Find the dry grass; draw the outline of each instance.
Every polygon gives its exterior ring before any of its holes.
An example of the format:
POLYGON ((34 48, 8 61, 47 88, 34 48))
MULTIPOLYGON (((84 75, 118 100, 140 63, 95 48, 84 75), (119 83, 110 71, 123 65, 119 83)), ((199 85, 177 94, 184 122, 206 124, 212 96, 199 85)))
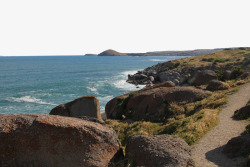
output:
MULTIPOLYGON (((218 120, 218 116, 221 106, 227 102, 227 96, 237 91, 239 86, 250 81, 248 80, 235 79, 226 81, 232 89, 220 91, 216 91, 210 96, 200 101, 195 102, 191 103, 171 103, 167 105, 166 110, 167 118, 160 122, 159 123, 143 121, 139 121, 128 123, 123 121, 113 120, 106 120, 106 123, 113 127, 117 133, 120 140, 123 146, 125 146, 129 138, 136 135, 145 135, 168 134, 176 135, 182 138, 189 144, 193 144, 198 140, 205 134, 213 127, 217 124, 218 120)), ((173 62, 178 69, 186 67, 198 67, 211 65, 214 63, 219 66, 224 67, 222 66, 232 65, 237 67, 237 64, 241 63, 242 65, 245 61, 246 66, 248 66, 248 61, 250 58, 250 49, 245 50, 237 49, 235 50, 226 50, 201 56, 185 58, 183 59, 173 60, 173 62)), ((250 130, 250 124, 249 127, 250 130)))
POLYGON ((194 57, 185 58, 172 61, 175 63, 179 63, 178 67, 176 68, 187 67, 194 67, 209 66, 215 63, 220 66, 226 66, 227 64, 231 64, 237 62, 243 62, 245 59, 245 64, 247 64, 250 53, 250 51, 248 50, 244 50, 237 49, 233 50, 225 50, 214 53, 212 53, 200 56, 194 57))
POLYGON ((112 120, 106 120, 106 123, 110 125, 116 131, 121 142, 123 146, 125 146, 129 138, 133 136, 140 135, 148 135, 167 134, 171 134, 179 136, 185 140, 189 144, 193 144, 205 134, 210 128, 214 127, 217 123, 217 116, 219 112, 221 105, 225 104, 227 100, 226 91, 221 91, 219 92, 215 92, 210 96, 200 101, 195 102, 191 103, 170 103, 168 107, 167 106, 167 111, 171 113, 169 118, 164 122, 156 123, 144 121, 137 121, 133 123, 128 123, 124 121, 112 120))

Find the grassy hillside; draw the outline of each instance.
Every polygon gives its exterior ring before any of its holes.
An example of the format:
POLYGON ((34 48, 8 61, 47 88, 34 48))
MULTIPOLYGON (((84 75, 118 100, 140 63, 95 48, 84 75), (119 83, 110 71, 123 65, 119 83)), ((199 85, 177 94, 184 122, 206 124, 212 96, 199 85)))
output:
MULTIPOLYGON (((151 122, 142 120, 138 121, 126 120, 113 120, 109 119, 105 122, 113 127, 117 133, 123 145, 125 146, 129 138, 136 135, 168 134, 176 135, 184 139, 190 145, 194 143, 198 140, 208 131, 218 124, 218 115, 220 111, 220 107, 227 102, 227 96, 238 90, 239 86, 249 81, 249 77, 244 79, 240 77, 243 73, 250 70, 250 49, 240 48, 239 49, 229 50, 225 50, 200 56, 181 59, 172 61, 175 65, 172 69, 194 68, 198 67, 217 66, 214 69, 219 79, 224 81, 232 87, 228 90, 213 91, 212 95, 202 100, 191 103, 173 103, 168 106, 167 111, 172 113, 169 118, 161 122, 151 122), (234 77, 230 80, 224 80, 221 76, 224 69, 231 69, 234 77)), ((206 85, 202 85, 199 89, 206 89, 206 85)))

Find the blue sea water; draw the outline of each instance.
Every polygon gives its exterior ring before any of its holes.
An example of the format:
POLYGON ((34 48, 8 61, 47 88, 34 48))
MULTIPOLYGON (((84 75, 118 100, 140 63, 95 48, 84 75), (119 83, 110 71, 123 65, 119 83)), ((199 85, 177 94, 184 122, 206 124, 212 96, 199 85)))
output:
POLYGON ((127 75, 132 74, 147 67, 154 65, 160 62, 171 60, 184 57, 118 57, 74 56, 38 56, 14 57, 0 57, 0 114, 14 114, 33 113, 48 114, 52 108, 60 104, 68 102, 85 95, 94 95, 99 99, 101 107, 101 112, 104 112, 105 104, 110 100, 116 96, 138 89, 133 85, 126 83, 127 75))

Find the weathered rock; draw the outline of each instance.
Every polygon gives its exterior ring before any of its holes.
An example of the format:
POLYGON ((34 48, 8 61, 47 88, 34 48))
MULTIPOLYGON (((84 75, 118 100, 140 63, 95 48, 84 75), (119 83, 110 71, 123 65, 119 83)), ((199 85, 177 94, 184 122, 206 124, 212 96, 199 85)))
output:
POLYGON ((232 72, 228 70, 227 70, 223 72, 223 78, 226 80, 230 80, 231 78, 232 72))
POLYGON ((136 74, 132 76, 134 78, 132 79, 138 80, 147 79, 148 78, 147 75, 143 74, 136 74))
POLYGON ((26 114, 22 115, 0 115, 0 166, 32 166, 37 167, 52 166, 59 167, 78 166, 91 167, 89 166, 102 167, 107 166, 111 159, 118 153, 120 154, 121 145, 115 132, 113 129, 106 125, 102 124, 97 120, 95 122, 76 118, 65 117, 52 115, 32 114, 26 114))
POLYGON ((191 157, 190 152, 190 148, 186 142, 182 139, 178 137, 169 135, 156 135, 152 136, 135 136, 130 139, 126 147, 126 156, 133 165, 133 166, 154 167, 192 167, 194 166, 194 162, 191 157))
POLYGON ((238 110, 235 111, 234 116, 235 118, 241 120, 250 118, 250 105, 247 105, 243 107, 238 110))
POLYGON ((87 116, 95 118, 101 121, 102 121, 102 119, 100 111, 100 105, 98 99, 93 96, 83 96, 83 97, 76 99, 73 101, 63 104, 60 105, 52 109, 50 113, 48 114, 53 115, 59 115, 63 116, 74 117, 87 116))
POLYGON ((165 72, 161 72, 159 75, 160 82, 171 81, 175 83, 176 84, 178 84, 180 79, 180 74, 176 71, 163 71, 165 72))
POLYGON ((175 83, 174 83, 171 81, 168 81, 164 82, 167 88, 168 87, 175 87, 175 83))
POLYGON ((203 99, 211 94, 210 92, 197 89, 193 87, 162 87, 165 85, 162 83, 159 88, 157 84, 151 87, 146 88, 136 92, 117 97, 108 102, 105 109, 106 114, 108 118, 121 119, 121 115, 125 115, 129 118, 136 120, 144 119, 153 121, 164 118, 164 115, 168 115, 166 108, 167 105, 172 102, 176 103, 183 102, 192 102, 203 99))
POLYGON ((230 88, 230 87, 227 83, 217 80, 211 80, 208 85, 207 88, 207 89, 212 91, 221 90, 226 90, 230 88))
POLYGON ((244 135, 246 136, 241 136, 235 137, 228 141, 228 142, 224 147, 222 151, 225 154, 231 157, 234 156, 234 157, 246 155, 249 155, 250 151, 250 136, 248 135, 244 135))
POLYGON ((154 81, 154 77, 153 76, 149 76, 149 79, 152 83, 154 81))
POLYGON ((241 79, 244 79, 250 77, 250 72, 245 72, 241 75, 241 79))
POLYGON ((186 74, 184 74, 180 76, 180 84, 182 85, 186 83, 187 82, 191 75, 188 73, 186 74))
POLYGON ((203 71, 199 71, 192 77, 191 78, 189 82, 190 83, 194 85, 205 85, 209 83, 209 81, 213 80, 215 80, 213 79, 218 80, 218 78, 215 72, 211 70, 205 70, 203 71))

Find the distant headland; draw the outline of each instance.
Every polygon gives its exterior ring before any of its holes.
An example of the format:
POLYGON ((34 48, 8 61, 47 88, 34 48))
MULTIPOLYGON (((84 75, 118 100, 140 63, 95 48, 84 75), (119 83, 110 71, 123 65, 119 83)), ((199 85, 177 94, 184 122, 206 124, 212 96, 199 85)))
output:
POLYGON ((223 50, 224 48, 218 48, 214 49, 199 49, 193 50, 175 51, 158 51, 142 53, 123 53, 115 51, 116 50, 109 49, 98 54, 85 54, 85 56, 199 56, 205 54, 207 54, 223 50))

